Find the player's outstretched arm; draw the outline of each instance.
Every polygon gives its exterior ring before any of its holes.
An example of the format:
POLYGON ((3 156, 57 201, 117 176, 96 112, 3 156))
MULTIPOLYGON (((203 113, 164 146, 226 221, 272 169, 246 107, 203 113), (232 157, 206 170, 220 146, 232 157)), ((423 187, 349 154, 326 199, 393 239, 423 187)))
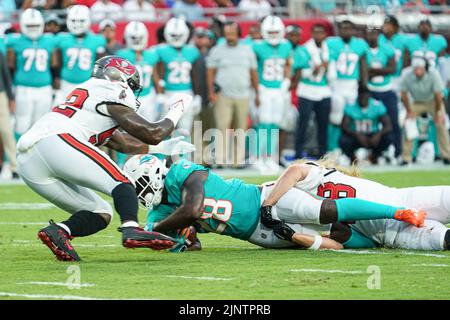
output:
POLYGON ((181 229, 191 226, 194 222, 200 218, 203 213, 204 201, 204 183, 208 176, 208 171, 195 171, 189 175, 184 184, 182 191, 182 203, 169 217, 153 225, 153 230, 159 232, 164 232, 181 229))
POLYGON ((292 188, 300 181, 304 180, 310 172, 310 167, 305 164, 292 164, 287 168, 277 180, 275 185, 268 197, 264 201, 262 206, 271 206, 275 205, 282 196, 292 188))
POLYGON ((313 250, 324 249, 329 249, 340 250, 344 248, 342 244, 332 239, 326 237, 307 235, 308 234, 295 233, 292 238, 292 242, 302 247, 313 250))
POLYGON ((151 123, 140 116, 132 109, 122 105, 113 104, 108 106, 108 111, 112 118, 116 120, 121 128, 134 137, 147 144, 155 145, 159 143, 169 135, 174 130, 175 126, 174 122, 171 119, 165 118, 157 122, 151 123))

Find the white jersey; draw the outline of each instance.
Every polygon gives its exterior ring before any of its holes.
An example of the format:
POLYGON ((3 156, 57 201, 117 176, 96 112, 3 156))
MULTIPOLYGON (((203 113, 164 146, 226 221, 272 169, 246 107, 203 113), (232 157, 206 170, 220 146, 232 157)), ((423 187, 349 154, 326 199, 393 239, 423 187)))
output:
POLYGON ((68 95, 64 104, 54 107, 51 112, 46 114, 34 124, 31 129, 24 134, 20 139, 18 143, 18 148, 19 152, 23 152, 29 149, 42 139, 57 134, 68 133, 80 140, 97 146, 105 144, 118 127, 117 121, 112 118, 108 112, 107 107, 108 104, 117 104, 125 106, 137 111, 137 106, 135 97, 133 92, 128 85, 122 82, 113 82, 102 79, 91 78, 91 79, 79 85, 68 95))

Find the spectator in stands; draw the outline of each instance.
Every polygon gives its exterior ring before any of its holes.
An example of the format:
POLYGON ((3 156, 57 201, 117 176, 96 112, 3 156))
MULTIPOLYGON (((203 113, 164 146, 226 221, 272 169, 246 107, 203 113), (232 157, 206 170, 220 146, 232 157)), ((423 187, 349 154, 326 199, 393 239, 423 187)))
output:
POLYGON ((195 21, 202 20, 204 16, 203 8, 197 3, 197 0, 177 0, 173 6, 172 8, 172 12, 175 17, 183 17, 187 21, 195 21))
POLYGON ((242 11, 242 15, 247 19, 252 20, 257 20, 261 19, 266 16, 270 15, 272 9, 270 3, 266 0, 241 0, 239 3, 238 8, 242 11))
POLYGON ((62 21, 61 20, 56 14, 51 14, 46 18, 45 27, 45 32, 48 33, 58 34, 61 30, 62 21))
POLYGON ((145 0, 127 0, 123 6, 125 13, 129 19, 141 21, 151 21, 155 19, 155 10, 152 4, 145 0))
POLYGON ((115 3, 110 0, 98 0, 91 6, 91 19, 94 21, 99 21, 105 19, 119 20, 123 17, 122 12, 122 7, 115 3))
POLYGON ((114 55, 118 50, 124 48, 122 47, 124 46, 117 42, 116 37, 116 27, 115 22, 109 19, 105 19, 100 22, 99 26, 99 30, 103 35, 105 38, 107 43, 106 46, 105 51, 105 55, 114 55))
MULTIPOLYGON (((428 59, 423 55, 416 54, 412 57, 412 65, 403 71, 400 84, 401 92, 401 99, 407 111, 407 119, 414 119, 423 113, 429 113, 434 117, 434 121, 436 128, 440 155, 443 160, 444 164, 450 164, 450 149, 449 134, 445 125, 445 111, 442 94, 444 87, 443 83, 438 71, 434 68, 430 68, 428 59), (412 101, 409 100, 411 95, 412 101)), ((403 149, 403 160, 402 164, 409 164, 412 160, 413 141, 405 139, 403 149)))
MULTIPOLYGON (((3 53, 0 52, 0 128, 0 133, 6 155, 7 155, 10 162, 10 168, 13 178, 18 178, 18 175, 16 171, 16 145, 11 124, 10 113, 15 113, 15 101, 12 89, 12 81, 7 67, 7 63, 3 53)), ((0 173, 2 168, 2 159, 0 159, 0 173)))
POLYGON ((40 10, 50 10, 53 4, 53 0, 25 0, 22 2, 21 9, 24 10, 25 10, 29 8, 32 8, 40 10))
POLYGON ((259 24, 254 24, 249 27, 249 32, 247 37, 253 41, 255 40, 259 40, 263 39, 261 32, 260 24, 258 23, 259 24))
MULTIPOLYGON (((226 129, 230 129, 233 121, 235 129, 247 129, 247 120, 249 105, 250 88, 252 87, 255 91, 255 104, 259 107, 259 89, 256 58, 255 55, 250 47, 239 43, 240 30, 238 24, 231 22, 227 22, 224 26, 224 35, 226 42, 222 45, 213 47, 207 59, 207 71, 208 91, 211 103, 215 106, 215 119, 217 128, 222 132, 224 139, 226 136, 226 129)), ((236 158, 238 167, 243 167, 245 160, 245 141, 239 138, 236 145, 237 153, 236 158)), ((228 152, 224 152, 224 148, 216 147, 216 163, 220 166, 224 164, 229 159, 228 152)))
POLYGON ((416 11, 420 11, 421 13, 428 14, 430 13, 430 9, 428 8, 429 2, 428 4, 428 0, 411 0, 407 1, 403 1, 403 8, 407 9, 409 11, 411 10, 416 11))
POLYGON ((331 111, 331 90, 329 84, 329 79, 335 71, 330 65, 330 57, 328 47, 325 40, 327 35, 324 25, 317 24, 312 27, 312 39, 308 40, 303 46, 298 46, 294 52, 294 61, 293 66, 294 76, 292 82, 291 89, 295 89, 299 100, 299 121, 297 126, 296 141, 296 158, 303 158, 304 146, 307 136, 306 128, 307 129, 311 113, 315 112, 318 133, 319 157, 323 156, 327 151, 328 144, 327 137, 330 109, 331 111))
POLYGON ((390 77, 396 72, 395 52, 393 47, 388 45, 384 46, 379 46, 379 35, 380 31, 377 29, 367 29, 366 37, 369 47, 369 49, 366 54, 368 69, 368 87, 371 92, 373 98, 381 101, 387 109, 388 115, 392 124, 392 136, 395 149, 395 157, 401 156, 401 132, 398 119, 398 102, 397 95, 393 90, 393 85, 390 77))
POLYGON ((297 25, 288 25, 286 28, 286 36, 285 34, 286 39, 290 41, 294 50, 296 49, 296 47, 300 45, 301 33, 301 28, 297 25))
POLYGON ((356 160, 355 151, 359 148, 365 148, 373 151, 369 157, 370 161, 375 164, 383 151, 387 149, 391 142, 390 134, 392 127, 386 109, 382 103, 370 97, 370 93, 365 87, 360 87, 358 91, 358 96, 357 101, 353 104, 346 106, 342 123, 342 133, 339 140, 339 145, 345 155, 349 157, 352 162, 356 160), (380 123, 382 127, 380 130, 380 123))

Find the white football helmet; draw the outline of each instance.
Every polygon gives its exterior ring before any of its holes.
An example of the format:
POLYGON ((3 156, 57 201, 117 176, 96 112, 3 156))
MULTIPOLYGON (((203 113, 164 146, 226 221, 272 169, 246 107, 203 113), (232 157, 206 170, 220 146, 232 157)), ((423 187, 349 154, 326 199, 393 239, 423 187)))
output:
POLYGON ((90 28, 91 23, 90 16, 90 12, 88 7, 83 5, 75 5, 70 7, 68 11, 66 25, 67 23, 67 30, 74 35, 80 35, 86 33, 90 28))
POLYGON ((45 24, 44 19, 42 15, 38 10, 31 8, 25 10, 22 14, 20 18, 20 26, 22 34, 31 39, 34 40, 38 39, 44 32, 44 28, 45 24))
POLYGON ((273 45, 277 45, 284 39, 285 33, 285 27, 283 21, 279 17, 275 16, 268 16, 261 22, 261 32, 262 36, 269 44, 273 45))
POLYGON ((144 50, 147 46, 148 36, 148 32, 146 27, 144 23, 137 21, 132 21, 127 24, 124 32, 124 36, 127 47, 134 50, 139 51, 144 50))
POLYGON ((137 195, 140 203, 149 210, 155 206, 159 205, 162 199, 162 195, 164 186, 164 179, 168 170, 165 166, 165 162, 163 162, 153 155, 144 154, 142 155, 136 155, 130 158, 124 165, 123 169, 133 181, 135 186, 137 195))
POLYGON ((189 37, 190 32, 188 27, 186 23, 183 19, 179 18, 171 18, 166 24, 164 30, 164 35, 166 42, 176 48, 183 46, 187 41, 189 37))

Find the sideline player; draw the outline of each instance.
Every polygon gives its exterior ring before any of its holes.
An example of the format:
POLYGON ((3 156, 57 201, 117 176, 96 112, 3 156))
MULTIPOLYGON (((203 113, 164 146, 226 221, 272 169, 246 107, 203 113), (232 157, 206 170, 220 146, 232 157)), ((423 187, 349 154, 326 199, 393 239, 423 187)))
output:
POLYGON ((164 119, 158 122, 150 123, 136 113, 138 106, 134 93, 141 90, 139 75, 135 66, 125 59, 115 56, 108 56, 98 60, 95 64, 91 79, 79 85, 68 95, 64 104, 55 107, 35 124, 18 142, 18 172, 26 184, 34 191, 60 208, 72 214, 68 220, 56 224, 51 220, 50 225, 39 231, 38 236, 51 250, 59 260, 77 261, 81 260, 70 242, 71 237, 82 237, 97 233, 109 224, 113 216, 113 211, 110 205, 93 191, 99 191, 113 198, 114 206, 120 217, 123 246, 130 248, 143 247, 162 249, 174 245, 172 239, 161 234, 143 231, 138 224, 138 203, 135 188, 128 177, 98 146, 104 145, 124 153, 156 152, 170 155, 174 145, 169 141, 158 145, 156 149, 152 146, 161 142, 172 132, 192 98, 185 95, 177 96, 164 119))
MULTIPOLYGON (((316 243, 316 237, 302 233, 302 224, 308 224, 312 230, 319 231, 326 236, 329 232, 330 224, 336 222, 370 219, 395 219, 405 221, 420 226, 424 218, 424 212, 417 214, 413 211, 355 199, 325 200, 293 187, 283 200, 278 201, 277 208, 279 215, 283 217, 286 223, 278 224, 274 230, 260 223, 260 207, 273 185, 259 186, 245 183, 237 179, 226 180, 205 168, 184 159, 177 161, 167 169, 156 157, 149 155, 135 155, 125 164, 124 169, 136 183, 138 199, 149 208, 154 208, 149 213, 146 228, 151 231, 166 232, 187 228, 194 224, 200 230, 222 234, 249 241, 262 247, 279 248, 292 246, 291 240, 296 233, 285 224, 297 224, 300 229, 296 237, 305 237, 309 246, 303 243, 303 247, 309 247, 316 243)), ((321 238, 322 248, 336 248, 336 242, 321 238)))

